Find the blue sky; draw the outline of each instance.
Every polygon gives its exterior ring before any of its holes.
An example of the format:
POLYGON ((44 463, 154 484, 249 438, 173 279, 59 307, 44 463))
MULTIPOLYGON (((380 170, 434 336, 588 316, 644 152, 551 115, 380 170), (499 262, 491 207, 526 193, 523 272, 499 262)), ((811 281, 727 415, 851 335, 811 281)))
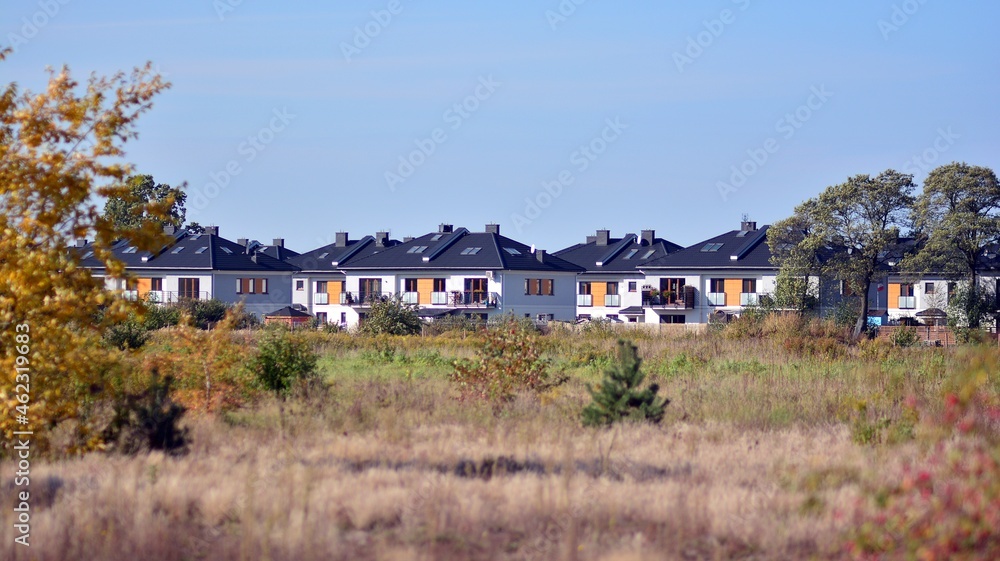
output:
POLYGON ((959 160, 1000 170, 998 151, 1000 45, 994 27, 1000 4, 986 1, 896 0, 782 3, 748 0, 612 2, 608 0, 371 1, 266 3, 260 0, 210 0, 155 3, 114 1, 46 0, 8 3, 0 16, 0 43, 17 47, 15 55, 0 65, 0 80, 36 90, 45 82, 44 67, 68 64, 79 78, 154 62, 173 84, 140 123, 140 138, 126 149, 137 170, 172 185, 188 182, 190 220, 219 225, 225 237, 286 238, 287 245, 302 252, 331 241, 341 229, 356 237, 387 229, 395 237, 424 234, 443 222, 480 230, 486 222, 500 222, 504 234, 552 251, 577 242, 599 227, 618 235, 650 228, 684 246, 736 227, 743 213, 762 224, 786 217, 797 203, 852 175, 894 168, 915 174, 918 183, 934 166, 959 160))

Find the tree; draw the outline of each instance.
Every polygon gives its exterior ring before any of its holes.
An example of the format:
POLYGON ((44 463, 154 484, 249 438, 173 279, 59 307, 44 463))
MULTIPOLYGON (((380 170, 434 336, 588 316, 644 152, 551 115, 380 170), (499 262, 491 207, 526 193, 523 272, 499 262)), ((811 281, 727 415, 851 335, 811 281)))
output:
POLYGON ((536 329, 529 321, 506 314, 499 324, 483 327, 483 344, 474 359, 458 359, 453 364, 454 370, 449 378, 458 385, 463 398, 473 398, 488 401, 498 406, 513 399, 519 391, 541 391, 556 384, 562 383, 563 379, 550 383, 547 369, 549 364, 541 355, 536 329))
POLYGON ((422 327, 422 322, 417 314, 416 306, 403 303, 399 295, 390 297, 376 297, 372 299, 370 309, 365 319, 361 324, 360 332, 372 335, 405 335, 420 334, 422 327))
MULTIPOLYGON (((904 262, 905 269, 916 273, 932 271, 966 278, 972 291, 979 291, 977 267, 985 250, 1000 243, 1000 183, 991 168, 958 163, 951 163, 932 170, 924 183, 924 189, 914 205, 913 224, 922 245, 919 252, 904 262)), ((979 327, 983 316, 968 308, 966 321, 970 327, 979 327)), ((967 301, 975 302, 979 300, 973 293, 967 301)))
POLYGON ((105 203, 104 212, 105 217, 124 230, 140 229, 144 223, 150 222, 161 227, 169 225, 179 228, 183 225, 186 215, 186 195, 181 188, 174 188, 169 185, 156 183, 151 175, 132 175, 125 181, 122 193, 110 196, 105 203), (151 215, 147 210, 151 203, 170 206, 167 217, 151 215))
POLYGON ((874 177, 867 175, 854 175, 844 183, 826 188, 820 195, 799 205, 791 218, 779 222, 772 227, 777 232, 769 238, 775 263, 790 275, 797 276, 806 271, 817 271, 821 278, 843 279, 861 298, 861 310, 854 329, 855 338, 867 329, 868 305, 867 295, 874 279, 900 251, 899 234, 914 200, 912 176, 889 169, 874 177))
MULTIPOLYGON (((0 320, 0 431, 2 438, 0 457, 8 453, 16 431, 33 430, 32 443, 41 452, 48 448, 50 429, 68 422, 77 440, 68 450, 92 449, 101 445, 99 421, 87 415, 94 403, 108 397, 106 381, 116 366, 120 351, 99 344, 104 329, 125 317, 134 305, 107 292, 80 264, 81 254, 69 249, 73 239, 94 236, 93 256, 102 262, 109 276, 125 278, 124 266, 109 251, 115 241, 127 236, 140 248, 151 250, 165 245, 162 229, 148 227, 127 231, 101 215, 93 202, 93 196, 123 196, 121 182, 130 170, 122 161, 124 143, 136 136, 135 120, 151 107, 152 98, 168 86, 147 65, 127 75, 120 73, 110 77, 92 76, 82 90, 66 68, 50 72, 48 87, 41 93, 19 92, 15 83, 0 90, 0 320)), ((142 211, 149 216, 166 217, 170 210, 164 205, 152 202, 142 211)), ((1 63, 10 50, 0 51, 1 63)))
POLYGON ((276 396, 286 397, 295 380, 310 376, 314 373, 317 362, 317 356, 303 339, 294 337, 287 329, 269 329, 259 345, 259 351, 252 364, 252 368, 260 384, 266 389, 274 392, 276 396))
POLYGON ((596 388, 587 386, 593 402, 582 410, 582 419, 584 426, 609 426, 615 422, 628 419, 632 420, 659 423, 665 414, 665 409, 670 400, 657 397, 659 387, 655 383, 644 389, 640 389, 645 379, 645 374, 640 370, 641 360, 638 356, 637 347, 630 342, 619 339, 618 344, 618 363, 605 371, 603 380, 596 388))

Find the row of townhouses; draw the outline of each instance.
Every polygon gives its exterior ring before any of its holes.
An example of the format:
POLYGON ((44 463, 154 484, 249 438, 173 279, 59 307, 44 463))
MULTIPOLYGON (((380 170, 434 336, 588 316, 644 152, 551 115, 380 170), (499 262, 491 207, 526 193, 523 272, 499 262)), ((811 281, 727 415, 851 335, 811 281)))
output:
MULTIPOLYGON (((353 239, 346 232, 336 233, 334 242, 301 254, 284 247, 283 239, 274 239, 270 245, 241 238, 234 242, 220 236, 218 227, 209 227, 198 233, 167 228, 172 241, 157 252, 143 252, 123 240, 112 249, 132 276, 129 280, 108 278, 86 240, 76 242, 84 264, 109 287, 131 297, 166 303, 188 298, 243 302, 247 311, 262 317, 286 314, 352 327, 364 320, 374 298, 399 296, 428 321, 451 315, 485 319, 509 313, 539 321, 575 321, 602 318, 620 322, 686 324, 733 317, 774 292, 777 272, 766 239, 768 227, 744 220, 738 228, 685 248, 657 236, 652 229, 613 238, 609 230, 600 230, 580 243, 550 254, 502 235, 498 224, 488 224, 482 232, 445 224, 422 236, 395 241, 385 232, 353 239)), ((889 269, 868 294, 873 321, 922 320, 928 324, 940 315, 956 285, 943 276, 924 276, 918 281, 889 269)), ((820 284, 818 307, 826 314, 849 294, 842 283, 828 280, 820 284)), ((995 252, 982 256, 981 279, 1000 294, 1000 263, 995 252)))

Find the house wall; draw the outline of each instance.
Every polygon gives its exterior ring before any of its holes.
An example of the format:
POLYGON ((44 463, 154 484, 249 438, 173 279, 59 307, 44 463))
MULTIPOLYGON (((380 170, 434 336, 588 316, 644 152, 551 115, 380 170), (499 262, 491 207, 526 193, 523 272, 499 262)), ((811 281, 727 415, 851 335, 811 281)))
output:
POLYGON ((524 271, 509 271, 496 275, 500 285, 501 300, 496 313, 508 313, 522 317, 526 314, 534 320, 541 314, 552 314, 555 321, 574 321, 576 317, 576 274, 547 271, 536 272, 524 271), (530 278, 553 279, 553 296, 524 295, 525 280, 530 278))
POLYGON ((586 282, 592 282, 593 306, 586 306, 576 305, 576 316, 587 315, 592 319, 614 317, 624 322, 629 320, 620 314, 621 310, 629 306, 642 306, 642 286, 646 282, 642 276, 628 275, 604 274, 600 275, 579 275, 574 292, 579 295, 579 283, 586 282), (603 295, 607 292, 607 282, 618 283, 619 306, 606 306, 603 295), (634 283, 637 289, 633 292, 628 292, 629 282, 634 283))
POLYGON ((244 310, 261 318, 266 314, 292 304, 292 273, 277 273, 263 274, 259 271, 233 272, 228 271, 224 273, 215 273, 213 283, 214 288, 213 297, 228 303, 244 302, 244 310), (267 279, 267 294, 238 294, 238 281, 243 278, 267 279))
POLYGON ((664 315, 683 315, 686 323, 707 323, 711 315, 719 310, 738 315, 743 309, 741 303, 742 283, 744 279, 755 279, 757 295, 773 294, 776 283, 776 272, 751 271, 735 269, 728 270, 722 269, 715 271, 700 273, 679 271, 675 272, 663 272, 657 271, 651 274, 647 274, 643 282, 658 289, 662 279, 675 278, 684 278, 686 286, 696 286, 694 309, 679 309, 652 307, 647 307, 645 318, 646 323, 659 323, 664 315), (724 305, 714 306, 709 303, 710 284, 712 279, 724 279, 723 292, 726 296, 724 305))

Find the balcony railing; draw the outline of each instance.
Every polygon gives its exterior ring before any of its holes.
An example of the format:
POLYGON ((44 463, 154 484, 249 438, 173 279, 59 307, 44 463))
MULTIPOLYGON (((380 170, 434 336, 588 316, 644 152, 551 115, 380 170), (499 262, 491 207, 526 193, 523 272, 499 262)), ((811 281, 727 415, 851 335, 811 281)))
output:
POLYGON ((616 294, 605 294, 605 300, 604 305, 607 307, 620 307, 621 303, 621 296, 616 294))
POLYGON ((329 294, 325 292, 319 292, 314 294, 314 303, 317 305, 325 305, 329 304, 329 294))
POLYGON ((593 304, 593 296, 590 294, 577 294, 577 306, 586 307, 591 307, 593 304))
POLYGON ((898 309, 911 309, 915 308, 915 296, 900 296, 898 299, 898 309))
POLYGON ((405 304, 410 304, 414 305, 419 304, 419 292, 403 292, 401 296, 402 302, 405 304))
POLYGON ((145 298, 149 303, 166 304, 175 303, 183 299, 188 299, 207 300, 211 298, 210 294, 205 291, 194 292, 158 291, 149 291, 140 295, 138 290, 126 290, 121 292, 122 296, 128 300, 135 301, 141 298, 145 298))
POLYGON ((449 296, 447 292, 431 292, 431 305, 447 305, 449 302, 449 296))
POLYGON ((451 291, 449 305, 460 307, 481 307, 486 308, 498 306, 499 298, 499 294, 495 292, 491 293, 480 291, 451 291))
POLYGON ((708 293, 707 296, 709 305, 714 306, 726 306, 726 293, 708 293))
POLYGON ((342 292, 340 295, 340 304, 357 307, 369 307, 374 300, 386 300, 392 298, 395 294, 388 292, 380 292, 358 291, 356 292, 342 292))
POLYGON ((759 295, 756 293, 740 293, 740 306, 755 306, 759 305, 759 295))

